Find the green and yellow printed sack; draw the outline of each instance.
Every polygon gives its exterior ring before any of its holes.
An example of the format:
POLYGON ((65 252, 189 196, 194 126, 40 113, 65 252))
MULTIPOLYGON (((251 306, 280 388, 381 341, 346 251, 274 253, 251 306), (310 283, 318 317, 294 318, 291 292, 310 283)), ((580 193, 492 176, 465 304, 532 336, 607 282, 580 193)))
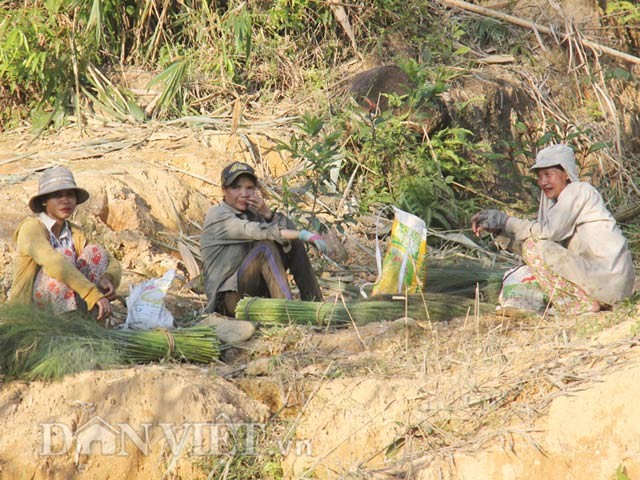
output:
POLYGON ((383 261, 379 246, 377 246, 376 251, 378 270, 378 277, 373 287, 372 295, 383 294, 410 294, 419 293, 423 288, 426 279, 427 235, 426 223, 419 217, 394 207, 394 217, 388 249, 383 261))

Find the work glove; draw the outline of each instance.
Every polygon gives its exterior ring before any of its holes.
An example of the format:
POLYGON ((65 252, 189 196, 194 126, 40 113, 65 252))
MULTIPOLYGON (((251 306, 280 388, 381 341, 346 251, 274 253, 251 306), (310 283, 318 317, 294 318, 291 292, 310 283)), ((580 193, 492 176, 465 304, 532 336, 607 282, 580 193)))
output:
POLYGON ((501 230, 505 227, 508 216, 507 214, 499 210, 482 210, 474 215, 472 218, 472 225, 477 234, 480 229, 492 232, 496 232, 501 230))
POLYGON ((325 254, 327 251, 327 245, 325 241, 321 235, 305 230, 300 230, 298 238, 306 243, 310 243, 314 245, 320 253, 325 254))

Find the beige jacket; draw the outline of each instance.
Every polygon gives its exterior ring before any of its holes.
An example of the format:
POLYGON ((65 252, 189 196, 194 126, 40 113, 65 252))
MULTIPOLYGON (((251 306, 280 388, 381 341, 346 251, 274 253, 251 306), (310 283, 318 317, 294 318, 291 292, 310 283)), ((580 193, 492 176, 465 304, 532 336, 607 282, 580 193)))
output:
POLYGON ((551 201, 549 205, 541 205, 537 221, 531 221, 509 217, 503 232, 514 239, 518 245, 532 237, 538 240, 543 240, 540 244, 543 260, 554 272, 584 289, 592 297, 605 304, 612 304, 630 296, 633 290, 634 274, 632 258, 625 239, 599 193, 591 184, 584 182, 571 182, 564 189, 555 202, 551 201))

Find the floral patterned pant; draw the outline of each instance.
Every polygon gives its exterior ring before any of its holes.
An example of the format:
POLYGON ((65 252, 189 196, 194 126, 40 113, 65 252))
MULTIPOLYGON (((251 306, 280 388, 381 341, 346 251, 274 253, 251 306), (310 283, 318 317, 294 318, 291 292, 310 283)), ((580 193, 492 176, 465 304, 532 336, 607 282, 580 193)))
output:
POLYGON ((567 315, 577 315, 600 310, 600 305, 598 301, 590 297, 585 291, 575 284, 563 278, 556 273, 543 261, 535 239, 531 238, 524 242, 522 249, 523 258, 534 274, 542 289, 548 297, 556 310, 560 313, 567 315))
MULTIPOLYGON (((41 268, 36 277, 33 289, 33 302, 38 308, 50 309, 56 313, 60 313, 82 309, 86 309, 84 302, 73 289, 61 281, 51 277, 41 268)), ((106 250, 98 245, 88 244, 77 258, 74 249, 61 247, 56 250, 74 264, 81 273, 92 283, 96 284, 104 273, 108 265, 108 256, 106 250)))

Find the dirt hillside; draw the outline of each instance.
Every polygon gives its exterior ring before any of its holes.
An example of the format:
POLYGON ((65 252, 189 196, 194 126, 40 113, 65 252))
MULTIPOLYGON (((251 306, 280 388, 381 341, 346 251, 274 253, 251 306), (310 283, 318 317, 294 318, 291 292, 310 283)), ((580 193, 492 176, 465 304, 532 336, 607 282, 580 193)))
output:
POLYGON ((53 384, 34 382, 29 384, 15 383, 5 386, 0 393, 3 435, 0 441, 0 475, 4 478, 69 479, 128 478, 155 479, 165 471, 171 471, 178 478, 207 477, 206 455, 227 453, 234 447, 233 424, 256 425, 256 429, 266 421, 268 411, 265 406, 248 398, 232 384, 210 374, 204 369, 188 367, 151 366, 119 370, 82 373, 53 384))
MULTIPOLYGON (((164 471, 174 478, 207 478, 230 454, 196 455, 193 448, 182 448, 175 460, 171 455, 182 438, 197 444, 196 429, 184 425, 201 425, 209 435, 221 414, 225 424, 262 424, 272 416, 259 445, 286 478, 332 478, 407 475, 419 478, 609 478, 621 464, 631 475, 639 470, 638 421, 633 411, 638 361, 631 330, 638 316, 634 306, 623 306, 615 311, 576 319, 545 318, 518 321, 492 316, 470 316, 434 326, 401 320, 330 332, 294 327, 261 330, 243 349, 226 351, 224 364, 207 369, 178 366, 154 366, 103 372, 88 372, 50 384, 2 383, 0 406, 5 412, 3 430, 0 454, 3 476, 22 471, 35 478, 156 478, 164 471), (96 441, 105 451, 78 454, 78 433, 101 427, 96 441), (153 451, 142 452, 121 425, 130 425, 139 442, 147 423, 153 451), (113 456, 106 431, 116 431, 116 450, 124 444, 136 452, 113 456)), ((6 206, 2 221, 3 265, 10 266, 12 229, 27 212, 26 201, 36 187, 37 171, 56 162, 70 166, 93 199, 79 208, 76 221, 90 227, 122 258, 126 279, 119 292, 125 297, 131 284, 177 267, 186 276, 179 254, 166 247, 180 235, 195 235, 209 205, 218 200, 217 180, 221 166, 230 157, 237 143, 228 137, 172 128, 153 131, 128 129, 127 134, 99 129, 81 139, 72 128, 24 147, 22 133, 2 137, 3 161, 15 159, 26 151, 36 153, 2 165, 2 194, 6 206), (101 150, 95 146, 115 144, 127 148, 101 150)), ((176 314, 194 314, 204 301, 177 282, 172 289, 170 305, 176 314)), ((279 157, 263 155, 265 176, 275 176, 286 168, 279 157)), ((1 276, 4 287, 9 286, 9 268, 1 276)), ((212 453, 207 445, 197 452, 212 453)))

